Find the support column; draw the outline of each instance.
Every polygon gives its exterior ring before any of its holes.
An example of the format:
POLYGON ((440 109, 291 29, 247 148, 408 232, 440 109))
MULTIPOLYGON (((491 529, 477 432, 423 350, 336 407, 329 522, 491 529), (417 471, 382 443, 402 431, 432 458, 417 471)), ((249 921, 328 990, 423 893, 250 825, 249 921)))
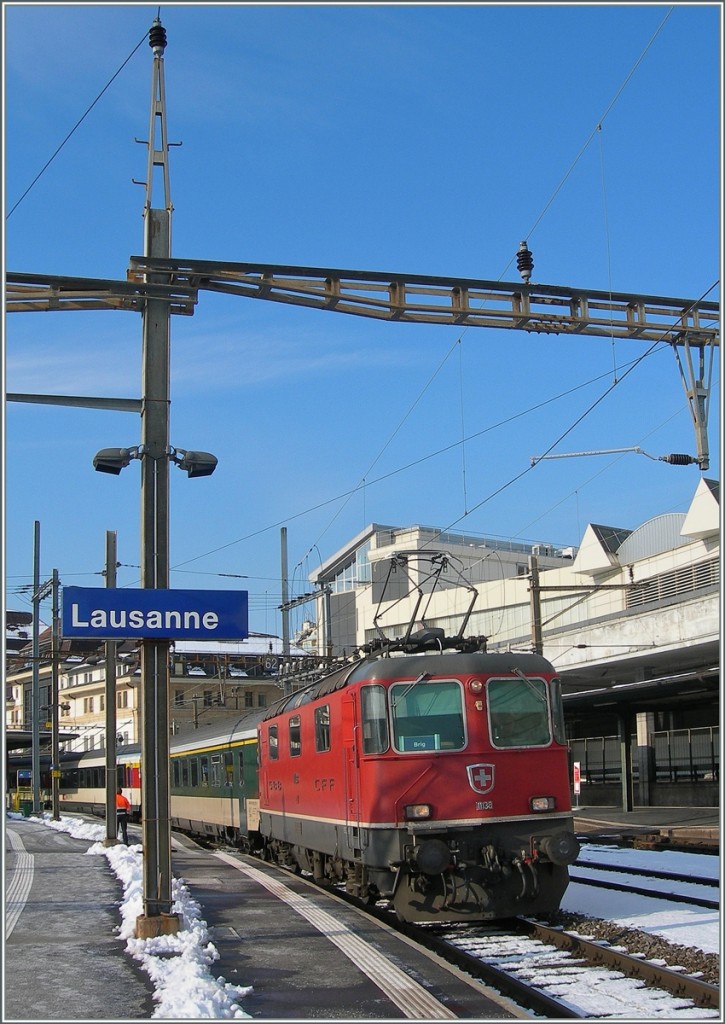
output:
MULTIPOLYGON (((106 779, 106 835, 104 846, 111 846, 118 844, 117 831, 116 798, 117 780, 116 757, 116 735, 117 727, 116 704, 116 652, 117 646, 115 641, 105 641, 105 719, 106 753, 105 763, 106 779)), ((106 531, 105 566, 106 588, 116 588, 117 550, 117 534, 113 531, 106 531)))
POLYGON ((530 600, 531 614, 532 648, 535 653, 541 655, 543 651, 541 612, 538 558, 532 554, 528 559, 530 574, 530 600))
POLYGON ((639 794, 639 802, 641 806, 652 806, 652 786, 656 780, 655 773, 655 762, 654 749, 652 743, 652 733, 654 729, 654 712, 636 712, 637 749, 639 778, 638 790, 639 794))
POLYGON ((620 751, 621 786, 622 810, 626 813, 632 811, 634 806, 633 792, 632 763, 630 742, 632 715, 625 710, 618 713, 617 719, 618 727, 618 736, 620 751))
POLYGON ((40 522, 35 520, 34 527, 33 612, 32 633, 32 689, 31 693, 32 735, 31 778, 32 790, 32 809, 34 816, 41 813, 40 798, 40 729, 39 658, 40 580, 40 522))
POLYGON ((52 658, 50 703, 51 707, 52 750, 51 755, 51 796, 52 820, 59 821, 60 817, 59 803, 61 770, 60 765, 59 738, 59 657, 60 635, 59 592, 59 577, 58 570, 54 569, 52 575, 52 658))

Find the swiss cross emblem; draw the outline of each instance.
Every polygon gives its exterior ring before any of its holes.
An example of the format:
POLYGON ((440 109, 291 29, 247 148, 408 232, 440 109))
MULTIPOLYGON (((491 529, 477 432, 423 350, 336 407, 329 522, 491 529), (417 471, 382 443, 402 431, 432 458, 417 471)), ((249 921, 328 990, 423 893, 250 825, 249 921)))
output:
POLYGON ((471 787, 475 792, 482 794, 490 792, 494 786, 494 765, 482 763, 467 766, 467 770, 468 780, 471 787))

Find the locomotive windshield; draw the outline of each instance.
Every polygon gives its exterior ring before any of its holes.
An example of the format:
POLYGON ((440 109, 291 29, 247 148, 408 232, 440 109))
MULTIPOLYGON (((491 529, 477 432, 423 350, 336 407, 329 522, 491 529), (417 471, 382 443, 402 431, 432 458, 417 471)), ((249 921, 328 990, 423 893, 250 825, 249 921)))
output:
POLYGON ((463 748, 465 742, 463 708, 463 693, 460 683, 453 681, 429 681, 422 679, 413 684, 409 682, 391 685, 390 694, 394 744, 399 751, 451 750, 463 748))
POLYGON ((522 674, 518 679, 506 678, 490 679, 487 684, 488 707, 490 734, 494 745, 498 747, 537 746, 549 744, 552 738, 551 733, 547 687, 543 679, 526 677, 522 674))

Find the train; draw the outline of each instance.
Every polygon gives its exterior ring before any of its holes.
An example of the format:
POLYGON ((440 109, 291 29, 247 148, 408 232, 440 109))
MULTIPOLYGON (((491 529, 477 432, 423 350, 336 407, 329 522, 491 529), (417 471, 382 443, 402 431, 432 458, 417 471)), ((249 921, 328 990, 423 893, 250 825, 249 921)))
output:
MULTIPOLYGON (((419 923, 475 922, 550 912, 559 907, 580 848, 573 827, 569 762, 559 679, 551 662, 534 653, 492 653, 463 646, 447 649, 437 631, 428 629, 416 642, 374 652, 341 667, 265 708, 249 711, 226 723, 171 737, 170 802, 172 828, 226 842, 324 883, 339 885, 363 901, 390 900, 399 919, 419 923)), ((100 811, 105 799, 99 768, 103 754, 78 755, 78 765, 64 767, 60 793, 63 809, 89 809, 96 801, 100 811)), ((140 810, 139 752, 133 747, 118 753, 119 778, 136 811, 140 810)))

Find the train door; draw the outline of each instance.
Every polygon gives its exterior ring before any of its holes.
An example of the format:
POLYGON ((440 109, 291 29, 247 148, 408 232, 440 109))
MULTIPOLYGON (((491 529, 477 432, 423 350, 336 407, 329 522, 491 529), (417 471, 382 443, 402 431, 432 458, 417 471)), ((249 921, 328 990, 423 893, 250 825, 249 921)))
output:
POLYGON ((359 830, 359 771, 358 738, 359 726, 355 699, 353 694, 347 694, 342 702, 342 726, 343 764, 345 811, 345 821, 351 846, 358 846, 356 840, 359 830), (353 828, 354 834, 350 833, 353 828))

